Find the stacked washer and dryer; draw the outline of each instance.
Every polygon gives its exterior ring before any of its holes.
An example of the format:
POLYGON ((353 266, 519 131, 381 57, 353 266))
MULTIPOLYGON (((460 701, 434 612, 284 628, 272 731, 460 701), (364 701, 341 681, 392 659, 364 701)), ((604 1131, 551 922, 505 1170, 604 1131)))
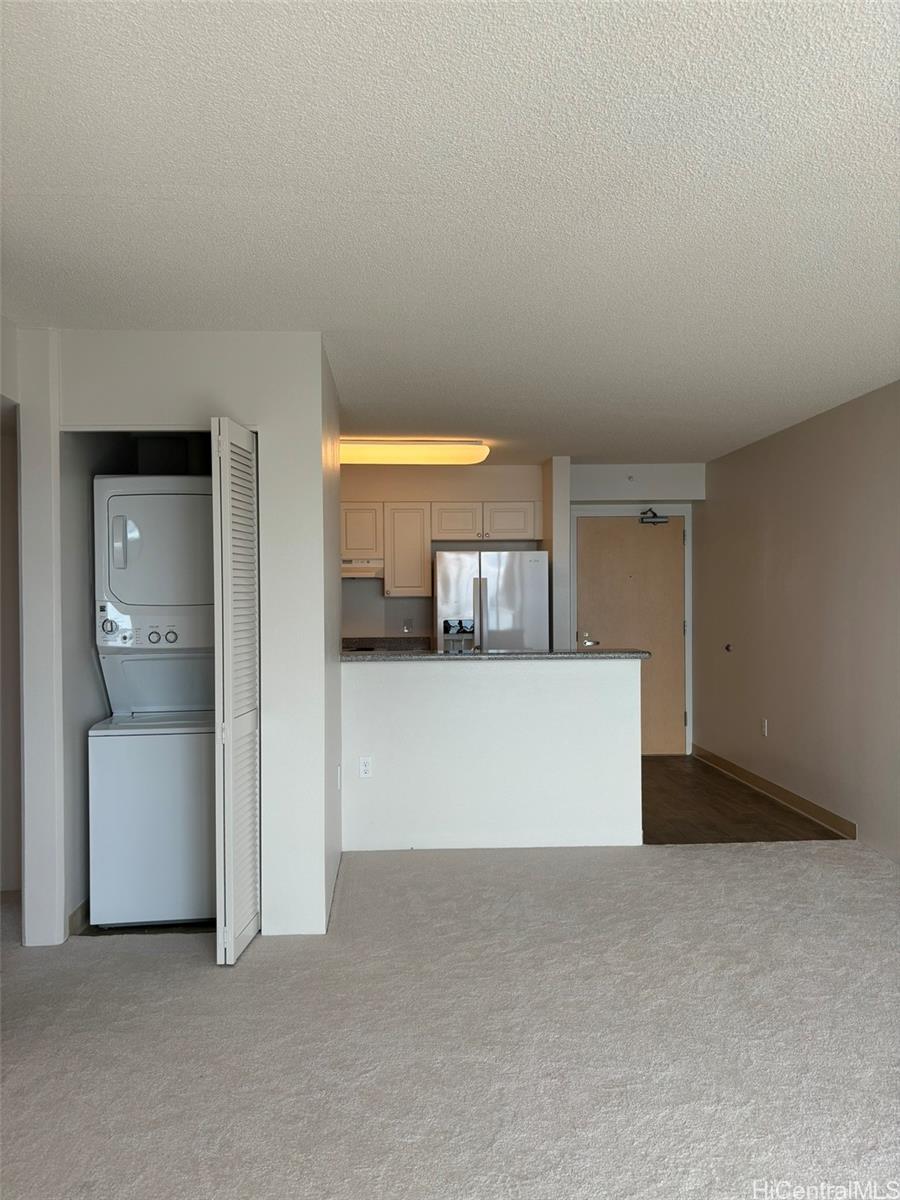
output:
POLYGON ((90 923, 101 926, 202 920, 215 916, 214 580, 211 478, 195 476, 97 476, 94 485, 95 638, 112 715, 89 730, 90 923))

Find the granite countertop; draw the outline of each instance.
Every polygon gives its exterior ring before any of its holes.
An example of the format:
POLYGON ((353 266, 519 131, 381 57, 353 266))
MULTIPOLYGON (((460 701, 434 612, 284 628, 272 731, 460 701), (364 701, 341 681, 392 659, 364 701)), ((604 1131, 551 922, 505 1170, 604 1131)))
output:
POLYGON ((432 638, 428 635, 417 635, 405 634, 392 636, 343 636, 341 649, 345 652, 392 653, 401 652, 406 654, 413 653, 429 654, 433 647, 432 638))
POLYGON ((408 651, 387 649, 346 651, 341 654, 342 662, 384 662, 435 661, 458 662, 526 660, 552 660, 569 659, 586 661, 593 660, 629 660, 650 658, 650 651, 626 648, 618 649, 601 649, 578 651, 526 652, 491 652, 472 654, 439 654, 433 651, 408 651))

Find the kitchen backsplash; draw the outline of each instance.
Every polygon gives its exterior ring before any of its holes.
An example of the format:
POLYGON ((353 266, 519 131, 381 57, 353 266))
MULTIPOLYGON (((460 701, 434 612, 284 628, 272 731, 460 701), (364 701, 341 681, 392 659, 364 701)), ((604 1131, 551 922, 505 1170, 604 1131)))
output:
POLYGON ((417 597, 402 599, 385 597, 383 593, 384 584, 382 579, 350 579, 342 581, 342 633, 344 637, 377 638, 411 636, 432 638, 433 632, 433 600, 429 597, 417 597))

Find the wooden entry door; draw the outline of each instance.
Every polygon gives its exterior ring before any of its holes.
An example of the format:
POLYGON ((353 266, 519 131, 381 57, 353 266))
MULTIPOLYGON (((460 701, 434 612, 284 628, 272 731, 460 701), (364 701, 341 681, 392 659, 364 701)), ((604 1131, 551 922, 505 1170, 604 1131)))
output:
POLYGON ((665 525, 641 524, 636 516, 578 517, 577 522, 577 624, 580 642, 587 635, 601 647, 630 647, 650 650, 652 657, 642 663, 642 753, 652 755, 686 753, 685 724, 684 517, 670 517, 665 525))

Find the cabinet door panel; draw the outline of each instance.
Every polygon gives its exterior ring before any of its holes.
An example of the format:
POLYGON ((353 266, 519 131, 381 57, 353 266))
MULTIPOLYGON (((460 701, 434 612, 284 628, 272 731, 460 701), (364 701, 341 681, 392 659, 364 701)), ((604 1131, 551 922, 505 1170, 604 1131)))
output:
POLYGON ((535 505, 533 501, 484 502, 484 537, 499 540, 535 539, 535 505))
POLYGON ((432 592, 431 559, 431 506, 428 502, 385 503, 385 595, 398 597, 413 596, 430 596, 432 592))
POLYGON ((433 502, 431 506, 432 522, 432 540, 458 540, 481 539, 483 531, 483 504, 477 502, 433 502))
POLYGON ((372 558, 381 558, 384 554, 383 525, 383 505, 380 501, 369 503, 341 503, 341 557, 372 558))

